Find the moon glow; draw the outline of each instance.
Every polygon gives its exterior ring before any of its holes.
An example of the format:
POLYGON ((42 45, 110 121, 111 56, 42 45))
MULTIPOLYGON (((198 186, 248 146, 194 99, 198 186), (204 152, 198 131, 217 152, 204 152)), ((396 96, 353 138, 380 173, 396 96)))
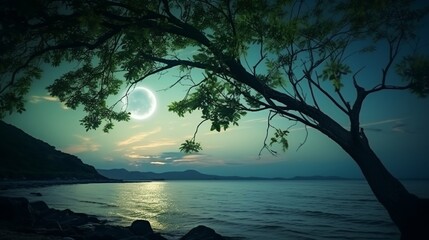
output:
POLYGON ((156 97, 152 91, 144 87, 136 87, 133 91, 129 93, 128 97, 126 100, 126 105, 128 110, 131 114, 131 118, 138 120, 143 120, 149 118, 155 112, 157 105, 156 97))

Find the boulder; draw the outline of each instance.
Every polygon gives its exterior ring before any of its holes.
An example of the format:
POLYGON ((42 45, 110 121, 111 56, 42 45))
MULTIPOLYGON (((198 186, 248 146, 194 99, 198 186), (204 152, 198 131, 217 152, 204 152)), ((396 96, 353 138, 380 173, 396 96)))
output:
POLYGON ((30 205, 32 209, 34 215, 38 218, 42 217, 50 211, 50 209, 46 203, 42 201, 37 201, 35 202, 30 202, 30 205))
POLYGON ((146 237, 147 240, 167 240, 167 239, 163 237, 160 233, 154 233, 146 237))
POLYGON ((120 240, 169 240, 165 238, 160 234, 158 233, 153 233, 153 234, 146 236, 133 236, 125 238, 121 238, 120 240))
POLYGON ((162 236, 158 233, 154 233, 149 221, 145 220, 135 220, 131 225, 129 228, 132 233, 136 235, 136 236, 129 238, 125 239, 128 240, 135 240, 139 239, 150 240, 168 240, 162 236))
POLYGON ((130 231, 136 235, 141 236, 147 236, 153 234, 153 230, 151 226, 149 221, 145 220, 136 220, 131 224, 130 229, 130 231))
POLYGON ((34 227, 48 229, 53 230, 68 231, 78 226, 94 223, 100 223, 101 221, 96 218, 86 214, 80 213, 76 213, 68 209, 62 210, 51 209, 46 206, 45 208, 46 203, 42 202, 38 203, 32 203, 36 219, 34 227))
POLYGON ((34 218, 31 207, 28 200, 24 198, 8 197, 0 197, 0 219, 10 224, 14 223, 17 224, 17 223, 23 227, 31 226, 33 224, 34 218))
MULTIPOLYGON (((68 209, 64 210, 58 210, 49 208, 47 204, 42 201, 30 202, 24 198, 4 197, 0 196, 0 229, 14 230, 16 234, 21 233, 29 233, 41 238, 31 237, 27 239, 56 239, 60 237, 65 237, 62 239, 97 240, 168 240, 159 234, 154 232, 149 222, 145 220, 137 220, 132 223, 130 227, 107 225, 105 221, 101 221, 93 216, 81 213, 76 213, 68 209)), ((180 240, 223 240, 226 239, 210 228, 201 225, 187 232, 180 240)), ((15 238, 5 238, 9 240, 15 238)))
POLYGON ((129 231, 126 227, 111 225, 92 223, 93 224, 88 224, 76 227, 76 232, 79 237, 76 239, 91 240, 111 240, 127 239, 135 235, 129 231))
POLYGON ((224 240, 224 238, 213 230, 211 228, 201 225, 192 229, 184 236, 179 240, 224 240))

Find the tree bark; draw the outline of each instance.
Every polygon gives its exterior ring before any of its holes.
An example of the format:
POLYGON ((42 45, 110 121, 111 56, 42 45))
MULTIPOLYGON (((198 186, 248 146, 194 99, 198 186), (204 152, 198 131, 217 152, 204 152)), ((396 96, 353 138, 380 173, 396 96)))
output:
POLYGON ((429 199, 422 199, 408 192, 401 182, 392 175, 385 167, 371 148, 363 133, 357 138, 350 137, 351 144, 337 142, 354 160, 360 168, 377 200, 385 207, 393 221, 400 230, 402 240, 417 239, 429 239, 429 199))

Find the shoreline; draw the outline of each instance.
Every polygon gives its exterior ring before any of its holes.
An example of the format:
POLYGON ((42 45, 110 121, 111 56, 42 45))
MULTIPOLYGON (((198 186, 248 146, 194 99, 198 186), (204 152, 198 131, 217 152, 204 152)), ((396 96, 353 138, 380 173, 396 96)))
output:
MULTIPOLYGON (((2 213, 0 216, 0 239, 21 240, 35 239, 38 240, 93 240, 98 239, 121 240, 170 240, 153 230, 149 221, 145 220, 136 220, 132 222, 130 226, 122 226, 110 224, 108 220, 100 220, 95 216, 83 213, 74 212, 68 209, 63 210, 59 210, 51 208, 43 201, 30 201, 26 198, 22 197, 14 197, 0 196, 0 210, 2 213)), ((185 240, 201 240, 205 239, 220 240, 232 240, 237 238, 224 237, 217 233, 212 229, 202 225, 193 228, 183 236, 176 239, 185 240)))
POLYGON ((77 179, 65 180, 57 179, 55 180, 0 180, 0 191, 2 190, 6 190, 24 188, 35 188, 52 186, 59 185, 84 184, 99 183, 125 183, 125 182, 121 180, 107 179, 98 179, 100 180, 92 179, 77 179))

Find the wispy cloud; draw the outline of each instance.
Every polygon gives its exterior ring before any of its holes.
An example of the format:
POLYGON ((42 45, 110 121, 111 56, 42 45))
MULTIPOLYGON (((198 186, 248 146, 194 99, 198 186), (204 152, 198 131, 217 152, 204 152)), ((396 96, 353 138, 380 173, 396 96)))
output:
MULTIPOLYGON (((376 126, 381 126, 390 124, 394 123, 396 125, 392 126, 391 131, 402 132, 407 132, 402 128, 407 125, 403 123, 404 118, 394 118, 392 119, 388 119, 377 121, 364 123, 360 125, 360 126, 366 130, 378 132, 380 132, 384 131, 383 129, 378 127, 373 127, 376 126)), ((299 131, 307 129, 312 129, 312 127, 307 126, 305 127, 299 127, 291 128, 290 127, 289 132, 299 131)), ((344 128, 348 129, 351 126, 343 125, 344 128)))
POLYGON ((150 148, 156 148, 166 146, 170 146, 177 145, 177 142, 169 140, 161 140, 159 141, 153 141, 149 143, 143 145, 133 146, 130 148, 133 150, 138 150, 150 148))
POLYGON ((394 123, 404 120, 404 118, 395 118, 393 119, 389 119, 378 121, 372 122, 361 124, 361 127, 366 127, 370 126, 381 125, 390 123, 394 123))
POLYGON ((64 103, 61 103, 57 97, 53 97, 48 95, 41 96, 37 95, 32 95, 30 98, 29 102, 35 104, 43 102, 59 102, 61 104, 61 108, 66 109, 64 110, 69 109, 64 103))
POLYGON ((71 154, 75 154, 85 152, 94 152, 99 150, 100 145, 94 142, 91 138, 78 135, 74 136, 79 139, 79 143, 70 146, 63 149, 62 148, 63 151, 71 154))
POLYGON ((149 164, 162 166, 165 165, 179 165, 188 164, 204 166, 225 165, 224 161, 211 158, 209 155, 201 154, 185 154, 181 152, 164 152, 159 155, 141 155, 134 152, 126 155, 134 164, 140 164, 144 163, 149 164))
POLYGON ((242 123, 265 123, 267 122, 267 118, 257 118, 255 119, 250 119, 242 121, 242 123))
POLYGON ((173 162, 174 160, 184 158, 182 157, 186 155, 185 154, 181 152, 164 152, 158 155, 148 155, 138 154, 135 152, 131 152, 130 154, 126 154, 127 157, 134 159, 140 159, 141 161, 148 162, 162 162, 168 164, 173 162))
POLYGON ((412 133, 412 131, 407 130, 407 124, 403 123, 406 118, 396 118, 392 119, 388 119, 380 121, 372 122, 360 125, 366 130, 378 132, 389 131, 399 133, 412 133), (378 127, 373 127, 376 126, 381 126, 384 125, 391 125, 391 127, 387 129, 386 128, 378 127))
POLYGON ((397 122, 396 124, 392 126, 391 131, 399 133, 414 133, 414 131, 407 130, 407 125, 401 121, 397 122))
POLYGON ((127 153, 126 152, 125 157, 127 157, 131 159, 149 159, 149 160, 153 159, 153 156, 144 155, 136 153, 137 152, 130 152, 132 153, 127 153))
POLYGON ((30 102, 33 103, 38 103, 42 101, 46 101, 55 102, 60 100, 56 97, 48 96, 49 95, 44 96, 40 96, 34 95, 32 96, 31 97, 30 102))
POLYGON ((155 165, 164 165, 167 163, 163 162, 157 161, 154 161, 150 162, 150 164, 155 165))
POLYGON ((205 158, 205 155, 195 154, 191 154, 193 155, 186 155, 181 158, 182 159, 178 159, 171 161, 174 163, 192 163, 201 162, 199 161, 205 158))
POLYGON ((143 132, 136 135, 130 137, 117 143, 118 146, 127 146, 132 144, 137 143, 150 136, 160 132, 162 128, 158 127, 157 128, 149 132, 143 132))

